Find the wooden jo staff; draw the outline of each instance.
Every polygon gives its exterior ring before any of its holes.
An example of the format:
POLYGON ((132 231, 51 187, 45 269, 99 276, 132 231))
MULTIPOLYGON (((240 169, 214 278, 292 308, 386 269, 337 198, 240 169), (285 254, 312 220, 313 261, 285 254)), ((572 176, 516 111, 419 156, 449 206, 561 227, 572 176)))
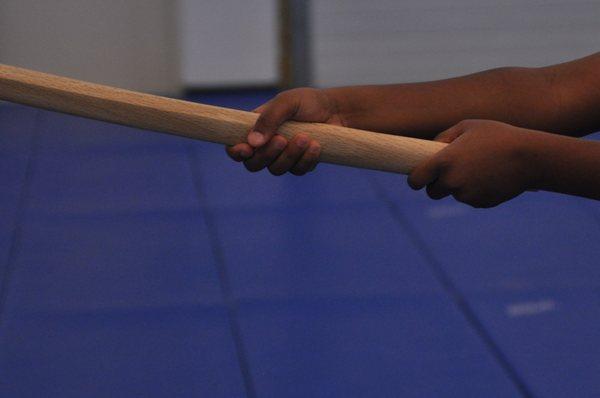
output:
MULTIPOLYGON (((100 85, 0 64, 0 99, 22 104, 124 125, 228 145, 244 142, 248 131, 254 124, 258 116, 254 113, 178 100, 100 85)), ((279 129, 279 133, 289 139, 303 131, 322 145, 320 161, 342 165, 408 174, 417 163, 442 149, 446 144, 431 141, 372 132, 319 123, 305 123, 288 121, 279 129)))

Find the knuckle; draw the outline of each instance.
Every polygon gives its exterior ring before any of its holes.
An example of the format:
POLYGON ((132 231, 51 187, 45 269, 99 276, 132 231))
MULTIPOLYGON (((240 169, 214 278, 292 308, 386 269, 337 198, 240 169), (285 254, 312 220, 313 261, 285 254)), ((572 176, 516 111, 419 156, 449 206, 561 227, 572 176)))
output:
POLYGON ((303 89, 301 88, 296 88, 284 91, 283 91, 279 93, 274 97, 275 101, 280 102, 292 102, 303 93, 303 89))
POLYGON ((293 96, 300 96, 308 93, 314 90, 313 88, 307 87, 299 87, 288 90, 285 91, 279 94, 290 97, 293 96))
POLYGON ((418 180, 417 177, 413 177, 413 175, 411 175, 407 180, 407 182, 410 188, 411 188, 414 190, 419 190, 421 187, 421 185, 418 180))
POLYGON ((264 167, 264 165, 260 163, 255 162, 245 161, 244 164, 245 167, 248 171, 253 172, 257 172, 263 169, 264 167))
POLYGON ((433 191, 429 189, 427 189, 427 195, 430 199, 435 200, 441 199, 441 196, 439 196, 433 191))
POLYGON ((303 159, 294 166, 291 170, 292 173, 296 175, 303 175, 311 171, 314 167, 314 162, 303 159))
POLYGON ((459 190, 459 191, 453 193, 453 197, 458 201, 463 203, 470 204, 471 200, 471 197, 468 192, 463 190, 459 190))
POLYGON ((315 167, 316 166, 318 162, 318 157, 308 156, 305 161, 306 167, 307 169, 311 169, 315 167))
POLYGON ((460 120, 456 125, 456 127, 460 129, 466 129, 470 125, 471 121, 470 119, 460 120))
POLYGON ((273 175, 274 176, 280 176, 286 173, 286 170, 280 169, 282 168, 270 166, 269 168, 268 166, 269 173, 273 175))
POLYGON ((467 131, 471 129, 481 122, 480 120, 474 119, 467 119, 460 121, 457 125, 458 129, 462 131, 467 131))
POLYGON ((435 200, 439 200, 446 196, 446 190, 441 187, 438 185, 432 185, 434 184, 427 186, 426 190, 427 194, 431 199, 435 200))
POLYGON ((303 160, 299 162, 293 167, 291 171, 292 171, 298 175, 303 175, 312 171, 316 166, 316 162, 308 161, 304 159, 303 160))
POLYGON ((290 90, 286 91, 284 91, 279 93, 274 97, 274 101, 279 101, 286 100, 290 95, 290 90))

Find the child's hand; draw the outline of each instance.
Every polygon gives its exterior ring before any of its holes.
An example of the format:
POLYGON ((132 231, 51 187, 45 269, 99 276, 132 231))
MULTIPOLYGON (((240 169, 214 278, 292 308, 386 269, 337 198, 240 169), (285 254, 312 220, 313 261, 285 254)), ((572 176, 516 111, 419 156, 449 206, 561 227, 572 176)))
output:
POLYGON ((267 167, 273 175, 282 175, 288 171, 296 175, 303 175, 316 167, 321 149, 319 143, 311 139, 305 134, 298 134, 289 142, 285 137, 276 134, 278 129, 285 121, 290 120, 309 122, 320 122, 341 125, 342 121, 337 111, 335 102, 322 90, 306 88, 301 88, 283 92, 254 111, 260 113, 255 125, 248 135, 248 143, 242 143, 226 148, 229 156, 236 161, 243 161, 246 168, 250 171, 255 172, 267 167))
POLYGON ((435 140, 451 144, 431 158, 421 163, 413 170, 408 179, 409 185, 416 190, 427 186, 427 193, 433 199, 440 199, 450 195, 460 201, 475 207, 492 207, 517 196, 526 190, 535 188, 541 174, 534 158, 536 143, 544 139, 543 133, 519 128, 499 122, 479 120, 468 120, 460 123, 440 134, 435 140))

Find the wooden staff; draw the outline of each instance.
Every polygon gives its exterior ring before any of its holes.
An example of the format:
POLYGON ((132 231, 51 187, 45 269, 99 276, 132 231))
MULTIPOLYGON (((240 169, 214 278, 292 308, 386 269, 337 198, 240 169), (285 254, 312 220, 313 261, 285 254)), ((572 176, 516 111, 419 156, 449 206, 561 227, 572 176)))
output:
MULTIPOLYGON (((15 67, 0 64, 0 99, 55 111, 144 129, 157 131, 221 144, 232 145, 245 141, 247 133, 259 116, 255 113, 195 103, 104 86, 15 67)), ((321 162, 407 174, 422 160, 442 149, 446 144, 424 140, 366 131, 319 123, 305 123, 288 121, 277 132, 289 139, 303 131, 322 145, 321 162)))

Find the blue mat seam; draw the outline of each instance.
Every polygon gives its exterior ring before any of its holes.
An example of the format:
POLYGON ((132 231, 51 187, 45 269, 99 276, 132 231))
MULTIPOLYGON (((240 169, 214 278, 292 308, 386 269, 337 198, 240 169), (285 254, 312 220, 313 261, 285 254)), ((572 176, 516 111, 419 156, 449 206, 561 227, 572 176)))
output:
POLYGON ((530 398, 534 397, 533 393, 513 366, 509 361, 505 354, 496 343, 488 332, 483 324, 460 290, 453 282, 435 255, 430 249, 422 236, 412 224, 404 215, 402 211, 390 197, 380 183, 371 177, 369 180, 380 198, 396 221, 406 232, 409 238, 421 253, 432 271, 435 277, 439 282, 463 315, 468 323, 482 340, 489 352, 493 356, 504 372, 524 398, 530 398))
POLYGON ((208 233, 208 237, 215 261, 216 269, 223 298, 227 312, 230 329, 234 342, 236 354, 246 394, 248 398, 256 398, 257 396, 253 379, 250 371, 250 367, 246 351, 238 318, 239 308, 237 301, 233 297, 230 279, 223 252, 223 248, 218 236, 216 224, 213 213, 205 206, 201 177, 195 166, 199 161, 193 148, 188 146, 187 151, 188 163, 192 180, 201 211, 203 215, 208 233))
POLYGON ((3 325, 9 290, 9 285, 15 270, 16 257, 22 240, 22 223, 27 204, 35 166, 35 160, 39 144, 39 137, 38 130, 41 126, 41 119, 42 113, 38 110, 35 115, 35 119, 29 145, 29 150, 23 182, 19 195, 13 229, 3 275, 0 287, 0 330, 3 325))

